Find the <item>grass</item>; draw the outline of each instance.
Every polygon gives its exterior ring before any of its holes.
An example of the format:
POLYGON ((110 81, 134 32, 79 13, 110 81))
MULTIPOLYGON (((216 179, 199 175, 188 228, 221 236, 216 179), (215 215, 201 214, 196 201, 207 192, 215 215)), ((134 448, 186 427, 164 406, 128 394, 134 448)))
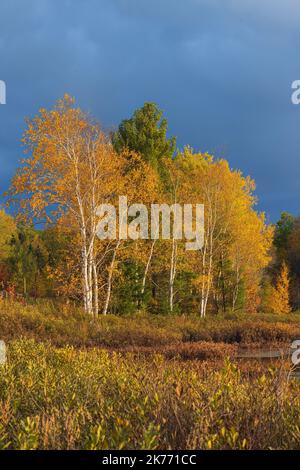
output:
POLYGON ((80 310, 66 305, 56 306, 49 303, 26 305, 0 301, 0 339, 6 340, 8 347, 8 360, 6 365, 0 367, 0 449, 162 449, 300 449, 300 381, 293 379, 289 380, 289 362, 281 360, 265 363, 253 360, 238 360, 235 355, 240 346, 288 345, 292 339, 300 338, 300 323, 298 314, 284 317, 263 315, 200 319, 193 317, 163 317, 138 314, 132 317, 101 316, 95 321, 85 317, 80 310))
POLYGON ((219 364, 199 361, 186 362, 167 360, 161 355, 153 355, 146 359, 142 356, 138 357, 132 353, 120 353, 94 349, 87 351, 79 351, 71 347, 59 348, 29 340, 20 340, 9 343, 9 362, 2 367, 0 377, 0 449, 196 449, 300 449, 300 382, 287 380, 287 371, 283 368, 269 368, 265 371, 259 363, 251 372, 247 366, 243 368, 226 359, 219 364))

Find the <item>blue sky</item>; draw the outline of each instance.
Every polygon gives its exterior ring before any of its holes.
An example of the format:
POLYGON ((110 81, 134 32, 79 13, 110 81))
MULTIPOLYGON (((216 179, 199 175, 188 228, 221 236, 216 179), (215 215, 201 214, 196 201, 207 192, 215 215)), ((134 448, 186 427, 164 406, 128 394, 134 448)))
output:
POLYGON ((105 0, 0 0, 0 80, 5 80, 7 87, 7 105, 0 105, 0 190, 5 190, 23 152, 20 141, 24 126, 24 117, 34 115, 40 107, 49 107, 66 92, 75 96, 78 104, 90 112, 108 128, 115 127, 146 101, 155 101, 164 111, 169 121, 170 133, 177 136, 179 148, 189 143, 196 150, 208 151, 228 159, 232 168, 239 168, 256 179, 260 210, 265 210, 270 220, 275 221, 283 209, 300 215, 300 107, 291 104, 291 83, 300 77, 300 1, 294 0, 105 0))

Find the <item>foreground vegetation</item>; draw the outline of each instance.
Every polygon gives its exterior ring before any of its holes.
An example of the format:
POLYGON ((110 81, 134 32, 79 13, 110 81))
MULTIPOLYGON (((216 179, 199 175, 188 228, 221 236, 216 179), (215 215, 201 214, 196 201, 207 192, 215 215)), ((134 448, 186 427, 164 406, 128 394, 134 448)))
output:
POLYGON ((0 305, 0 339, 5 339, 8 347, 8 361, 0 370, 0 449, 195 449, 235 449, 300 448, 300 383, 296 380, 289 380, 289 362, 279 361, 267 363, 238 359, 236 354, 239 347, 276 344, 285 348, 293 338, 300 337, 300 322, 297 314, 282 317, 266 315, 232 317, 199 319, 195 318, 140 314, 128 317, 106 316, 94 321, 73 306, 44 303, 33 305, 24 305, 1 300, 0 305))
POLYGON ((223 364, 195 361, 191 362, 167 361, 159 354, 146 359, 128 352, 124 354, 96 349, 84 352, 68 347, 60 349, 30 340, 20 340, 9 343, 8 365, 2 366, 0 377, 0 449, 171 449, 261 449, 276 448, 285 449, 300 448, 300 382, 288 380, 287 371, 277 367, 269 368, 264 372, 259 364, 253 369, 238 366, 225 359, 223 364))

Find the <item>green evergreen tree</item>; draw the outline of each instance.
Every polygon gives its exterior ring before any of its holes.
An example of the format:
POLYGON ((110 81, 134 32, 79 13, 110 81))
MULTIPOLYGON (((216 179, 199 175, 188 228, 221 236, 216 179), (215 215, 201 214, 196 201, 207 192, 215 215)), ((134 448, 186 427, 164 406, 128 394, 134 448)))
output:
POLYGON ((136 110, 131 118, 123 120, 119 126, 118 130, 113 135, 112 139, 114 148, 117 152, 121 152, 125 148, 138 153, 150 164, 159 171, 161 162, 164 157, 173 157, 176 146, 176 137, 168 139, 167 134, 168 125, 166 119, 162 117, 162 112, 155 103, 147 102, 142 107, 136 110))

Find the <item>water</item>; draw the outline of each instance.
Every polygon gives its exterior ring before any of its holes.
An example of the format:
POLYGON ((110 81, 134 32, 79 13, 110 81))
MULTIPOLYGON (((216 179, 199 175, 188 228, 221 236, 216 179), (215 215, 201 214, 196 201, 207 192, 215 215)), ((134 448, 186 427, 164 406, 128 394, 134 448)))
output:
POLYGON ((290 378, 300 379, 300 371, 294 370, 296 371, 292 371, 290 375, 290 378))
MULTIPOLYGON (((294 349, 286 348, 288 349, 266 350, 261 349, 257 350, 250 350, 242 349, 238 351, 237 358, 242 359, 260 359, 264 360, 281 359, 290 359, 294 349)), ((289 379, 300 379, 300 364, 295 366, 291 363, 291 368, 289 374, 289 379)))
POLYGON ((242 350, 238 351, 237 357, 239 358, 258 359, 265 359, 288 358, 292 354, 291 350, 285 349, 287 350, 246 350, 240 349, 242 350))

